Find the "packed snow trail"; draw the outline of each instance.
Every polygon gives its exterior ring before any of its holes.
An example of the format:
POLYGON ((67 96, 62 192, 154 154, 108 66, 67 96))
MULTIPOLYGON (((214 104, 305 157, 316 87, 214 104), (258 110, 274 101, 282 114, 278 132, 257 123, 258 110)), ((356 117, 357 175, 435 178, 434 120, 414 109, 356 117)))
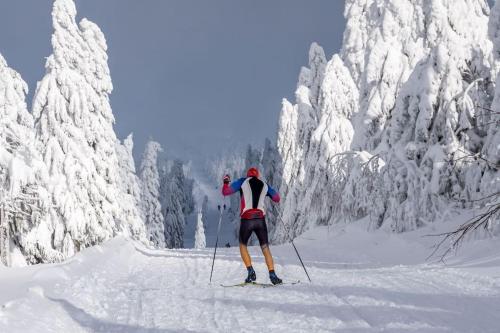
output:
MULTIPOLYGON (((349 232, 330 235, 324 227, 308 233, 296 241, 314 282, 310 285, 290 245, 272 247, 278 272, 286 281, 301 280, 300 284, 266 288, 249 286, 241 288, 222 288, 220 283, 240 283, 245 276, 237 248, 222 248, 218 251, 212 285, 208 283, 213 249, 197 250, 153 250, 128 240, 117 238, 103 245, 83 251, 65 263, 8 269, 0 267, 0 332, 213 332, 448 332, 498 332, 500 319, 500 254, 486 255, 494 244, 490 241, 476 243, 474 248, 481 259, 459 258, 449 265, 417 263, 429 250, 423 244, 398 236, 381 233, 372 234, 350 226, 349 232)), ((265 265, 257 247, 251 248, 258 281, 268 283, 265 265)))

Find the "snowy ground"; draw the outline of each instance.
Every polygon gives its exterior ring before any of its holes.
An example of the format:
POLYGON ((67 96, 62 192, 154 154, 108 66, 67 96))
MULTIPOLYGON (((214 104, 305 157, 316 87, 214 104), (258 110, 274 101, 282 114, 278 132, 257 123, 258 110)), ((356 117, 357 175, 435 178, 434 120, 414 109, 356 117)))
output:
MULTIPOLYGON (((262 289, 257 287, 223 288, 219 284, 241 282, 244 271, 236 248, 222 248, 217 257, 213 284, 208 284, 212 250, 152 250, 124 239, 115 239, 102 246, 89 249, 62 264, 10 269, 0 268, 0 332, 262 332, 500 332, 500 254, 495 240, 473 242, 466 246, 459 255, 446 264, 424 263, 432 240, 419 237, 426 231, 398 236, 383 233, 367 233, 363 224, 330 230, 319 228, 307 233, 296 242, 314 282, 309 285, 290 245, 273 247, 279 273, 287 281, 301 279, 301 284, 262 289)), ((267 282, 266 272, 259 251, 252 248, 259 281, 267 282)))

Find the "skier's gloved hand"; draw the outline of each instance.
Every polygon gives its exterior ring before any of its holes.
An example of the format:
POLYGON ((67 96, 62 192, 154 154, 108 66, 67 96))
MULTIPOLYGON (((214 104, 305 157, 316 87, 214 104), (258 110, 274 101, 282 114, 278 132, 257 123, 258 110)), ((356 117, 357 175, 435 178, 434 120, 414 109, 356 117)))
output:
POLYGON ((225 175, 223 178, 223 183, 225 184, 229 184, 231 180, 230 176, 229 175, 225 175))

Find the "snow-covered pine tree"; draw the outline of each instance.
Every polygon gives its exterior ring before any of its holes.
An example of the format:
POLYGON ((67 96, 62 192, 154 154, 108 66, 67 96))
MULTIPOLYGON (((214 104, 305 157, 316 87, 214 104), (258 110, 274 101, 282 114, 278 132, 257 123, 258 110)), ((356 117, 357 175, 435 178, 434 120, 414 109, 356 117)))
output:
MULTIPOLYGON (((277 145, 282 161, 283 216, 294 237, 312 225, 370 216, 376 228, 384 226, 395 232, 411 230, 436 219, 443 207, 442 203, 450 198, 467 202, 498 189, 498 167, 477 157, 481 154, 490 156, 498 151, 498 127, 492 114, 482 108, 495 109, 491 104, 499 65, 490 38, 496 41, 498 33, 495 8, 490 19, 488 6, 484 0, 464 0, 429 2, 421 0, 409 2, 347 0, 345 12, 347 23, 342 52, 323 66, 320 48, 316 44, 311 47, 309 69, 302 69, 299 79, 296 106, 284 100, 277 145)), ((287 239, 283 231, 277 236, 282 240, 287 239)))
POLYGON ((10 231, 9 224, 5 216, 3 207, 0 207, 0 265, 9 266, 11 261, 10 258, 10 231))
POLYGON ((492 75, 495 81, 495 91, 493 100, 489 108, 482 108, 481 113, 475 117, 481 119, 481 128, 486 134, 481 154, 488 162, 484 169, 480 192, 484 195, 488 195, 497 192, 500 187, 500 177, 498 173, 500 162, 500 131, 498 130, 500 126, 500 2, 496 1, 492 9, 489 24, 489 31, 490 37, 494 44, 493 54, 494 64, 492 75))
MULTIPOLYGON (((276 145, 268 138, 265 138, 264 147, 260 164, 262 168, 262 176, 264 181, 277 190, 278 190, 281 183, 281 157, 278 152, 276 145)), ((269 200, 266 200, 266 220, 270 237, 270 239, 273 239, 276 225, 280 223, 278 220, 280 218, 279 214, 280 214, 279 206, 269 200)))
MULTIPOLYGON (((400 232, 414 229, 437 219, 445 201, 451 198, 468 200, 477 198, 481 175, 481 166, 470 161, 456 164, 452 161, 462 158, 463 154, 474 154, 480 151, 484 141, 482 111, 476 106, 489 105, 494 87, 491 72, 495 65, 490 62, 492 47, 488 34, 489 9, 485 1, 446 1, 430 5, 424 2, 412 4, 413 8, 402 5, 387 11, 410 30, 402 34, 389 33, 379 20, 373 33, 384 30, 384 39, 371 44, 382 51, 388 41, 397 39, 402 51, 393 48, 384 57, 382 53, 372 64, 373 68, 365 70, 365 77, 370 70, 393 69, 379 78, 390 91, 370 85, 362 94, 375 94, 381 98, 372 98, 365 108, 361 105, 363 123, 376 124, 369 140, 375 145, 380 141, 376 150, 369 146, 364 146, 373 154, 378 154, 385 165, 381 169, 377 189, 380 193, 378 198, 385 198, 382 203, 378 200, 370 200, 380 208, 373 215, 379 226, 383 223, 392 230, 400 232), (406 34, 416 34, 423 37, 415 43, 404 38, 406 34), (408 19, 405 14, 409 9, 419 13, 417 18, 408 19)), ((367 17, 372 23, 376 17, 367 17)))
MULTIPOLYGON (((298 218, 296 214, 302 214, 298 209, 303 189, 307 186, 309 179, 305 177, 305 163, 313 131, 317 126, 320 112, 317 108, 319 97, 319 88, 322 82, 327 61, 322 48, 314 42, 309 50, 309 68, 303 67, 300 72, 297 87, 295 94, 297 102, 294 106, 284 98, 279 124, 277 143, 277 147, 282 164, 280 193, 285 200, 280 205, 280 215, 287 224, 291 224, 298 218)), ((274 238, 281 242, 290 237, 282 226, 278 226, 274 238)))
POLYGON ((183 192, 184 196, 183 201, 183 212, 186 217, 194 212, 196 203, 196 201, 193 193, 195 185, 195 180, 191 176, 191 162, 187 163, 183 163, 183 175, 182 179, 183 187, 183 192))
POLYGON ((262 153, 260 149, 256 148, 249 144, 247 147, 245 158, 245 169, 240 171, 244 174, 246 175, 246 171, 251 167, 255 167, 259 169, 259 170, 262 169, 261 164, 262 153))
POLYGON ((134 221, 130 229, 133 238, 142 239, 146 237, 145 224, 145 217, 142 211, 142 205, 140 180, 136 174, 135 162, 133 156, 133 135, 131 134, 124 140, 123 144, 118 142, 116 147, 118 158, 119 176, 119 180, 118 184, 122 193, 122 205, 125 209, 121 210, 124 215, 119 219, 122 221, 134 221))
POLYGON ((116 146, 118 141, 113 129, 114 119, 109 101, 112 85, 106 55, 107 46, 104 36, 98 26, 84 18, 77 26, 75 19, 77 13, 73 0, 55 0, 52 14, 54 31, 52 37, 53 54, 46 59, 46 74, 37 87, 33 104, 37 145, 49 170, 50 178, 49 189, 53 206, 51 213, 52 221, 44 232, 54 248, 65 258, 86 247, 97 244, 119 233, 136 234, 138 220, 120 220, 125 216, 121 191, 117 181, 119 173, 116 146))
POLYGON ((206 240, 204 228, 203 215, 201 211, 199 211, 197 215, 197 223, 195 235, 195 241, 194 248, 198 249, 202 249, 206 247, 206 240))
MULTIPOLYGON (((14 179, 13 171, 17 171, 12 168, 11 164, 16 157, 19 148, 26 144, 32 139, 33 127, 33 121, 31 115, 28 113, 25 101, 25 95, 27 92, 27 86, 18 73, 9 67, 1 54, 0 55, 0 154, 0 203, 0 263, 10 267, 11 262, 10 257, 11 223, 7 217, 6 210, 6 202, 12 202, 12 196, 18 194, 20 185, 17 179, 14 179)), ((23 165, 26 172, 30 169, 26 170, 27 165, 23 165)), ((23 159, 17 163, 24 163, 23 159)), ((24 178, 28 175, 21 175, 24 178)), ((22 174, 24 170, 19 170, 22 174)))
MULTIPOLYGON (((27 108, 25 98, 28 91, 28 86, 17 72, 9 67, 6 61, 0 53, 0 112, 2 112, 2 116, 0 119, 0 124, 2 127, 0 134, 2 138, 6 143, 13 142, 13 146, 19 146, 28 140, 32 140, 33 136, 33 119, 27 108)), ((2 145, 4 149, 6 147, 2 145)))
POLYGON ((157 142, 151 140, 147 142, 142 158, 140 169, 140 176, 142 192, 142 211, 144 215, 147 235, 150 242, 155 246, 159 248, 164 248, 166 244, 165 239, 164 218, 162 212, 162 206, 160 202, 160 177, 158 169, 158 155, 162 150, 161 145, 157 142))
POLYGON ((202 206, 201 211, 203 218, 204 228, 208 227, 207 226, 207 219, 209 212, 209 202, 208 197, 206 194, 203 198, 202 206))
POLYGON ((262 175, 266 182, 277 187, 281 179, 281 165, 280 156, 276 146, 269 138, 265 138, 264 147, 260 164, 262 168, 262 175))
MULTIPOLYGON (((286 191, 291 184, 293 190, 284 195, 285 199, 281 206, 283 221, 296 221, 285 229, 282 224, 278 224, 275 238, 285 240, 304 231, 312 221, 319 223, 327 223, 332 216, 333 206, 340 203, 341 190, 337 188, 339 166, 335 164, 338 154, 350 149, 353 134, 353 130, 350 119, 357 109, 356 97, 357 89, 340 57, 336 56, 322 68, 324 72, 319 76, 323 78, 319 89, 314 90, 317 94, 312 94, 313 90, 308 89, 309 103, 305 105, 316 109, 306 114, 308 122, 302 122, 310 134, 307 139, 303 139, 304 131, 298 129, 295 143, 306 142, 307 146, 292 149, 301 152, 297 157, 287 153, 288 147, 283 145, 286 141, 280 141, 279 149, 281 156, 285 156, 290 167, 283 181, 288 182, 281 185, 286 191), (308 118, 310 114, 315 114, 318 118, 308 118), (295 180, 294 174, 299 177, 295 180)), ((296 116, 294 109, 300 110, 305 108, 298 105, 290 109, 285 102, 280 129, 280 137, 284 137, 288 127, 296 116)), ((312 44, 310 54, 323 54, 318 45, 312 44)), ((304 93, 299 93, 307 88, 299 85, 297 94, 298 98, 305 99, 304 93)), ((299 81, 311 82, 300 78, 299 81)))
POLYGON ((2 215, 0 231, 1 255, 5 264, 10 265, 22 265, 26 263, 34 263, 61 260, 60 253, 52 249, 52 241, 45 231, 50 223, 50 217, 47 211, 49 201, 46 188, 47 180, 47 169, 34 145, 34 136, 33 119, 27 108, 25 97, 28 89, 26 84, 18 73, 8 67, 4 58, 0 54, 0 196, 2 215), (11 259, 11 253, 15 253, 15 263, 11 259))
POLYGON ((191 180, 186 178, 182 161, 176 159, 171 165, 170 170, 166 170, 162 178, 161 202, 165 228, 165 237, 166 247, 171 248, 182 248, 184 243, 184 230, 186 222, 186 216, 192 213, 192 205, 189 203, 194 202, 192 191, 193 188, 191 180))

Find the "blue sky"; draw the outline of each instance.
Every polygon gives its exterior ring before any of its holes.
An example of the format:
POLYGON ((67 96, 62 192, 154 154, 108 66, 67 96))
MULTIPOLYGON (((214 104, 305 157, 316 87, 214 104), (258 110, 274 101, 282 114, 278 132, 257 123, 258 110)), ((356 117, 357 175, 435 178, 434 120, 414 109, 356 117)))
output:
MULTIPOLYGON (((151 137, 160 142, 170 154, 189 159, 197 159, 251 143, 261 143, 266 136, 274 137, 283 97, 293 98, 298 73, 301 66, 306 64, 309 45, 315 41, 324 46, 328 56, 339 50, 345 23, 343 17, 344 2, 339 0, 258 0, 246 1, 224 0, 76 0, 79 18, 86 17, 100 26, 107 38, 114 89, 111 100, 116 120, 116 130, 120 139, 134 131, 136 146, 136 156, 140 156, 146 140, 151 137)), ((18 70, 29 85, 32 93, 44 73, 45 57, 51 53, 51 0, 17 0, 0 2, 0 51, 6 58, 10 66, 18 70)))

